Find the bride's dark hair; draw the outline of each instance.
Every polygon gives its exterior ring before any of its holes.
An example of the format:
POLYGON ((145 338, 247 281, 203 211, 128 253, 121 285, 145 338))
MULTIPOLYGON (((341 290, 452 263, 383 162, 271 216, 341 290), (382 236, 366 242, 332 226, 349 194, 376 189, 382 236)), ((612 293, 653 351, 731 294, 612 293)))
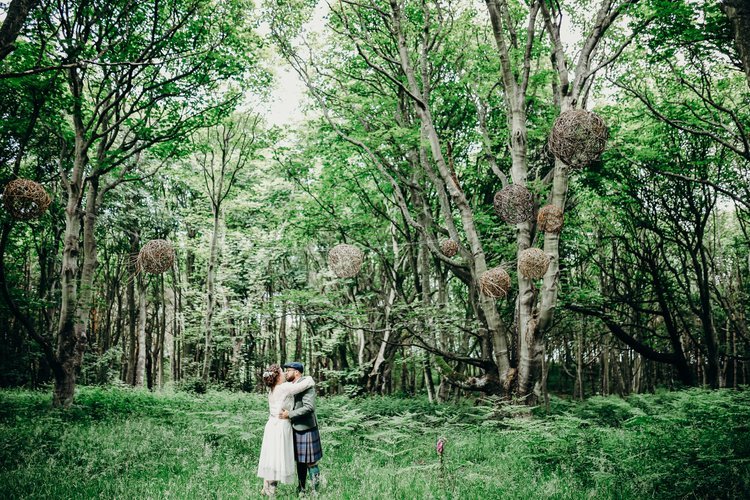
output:
POLYGON ((266 386, 272 389, 276 385, 276 381, 278 376, 281 372, 281 367, 275 363, 268 366, 264 371, 262 375, 263 381, 266 386))

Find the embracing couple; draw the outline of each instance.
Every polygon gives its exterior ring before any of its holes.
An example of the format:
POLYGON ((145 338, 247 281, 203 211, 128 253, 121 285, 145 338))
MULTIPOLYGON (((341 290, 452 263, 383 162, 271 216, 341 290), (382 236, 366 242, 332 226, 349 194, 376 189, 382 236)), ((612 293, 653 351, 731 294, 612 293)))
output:
POLYGON ((322 450, 315 412, 315 383, 311 377, 303 376, 304 368, 303 364, 298 362, 283 364, 283 369, 276 364, 268 366, 263 374, 263 382, 269 389, 268 397, 270 414, 269 419, 265 427, 258 468, 258 476, 264 479, 263 495, 274 496, 278 482, 292 484, 296 475, 298 482, 298 492, 304 493, 308 476, 314 493, 320 484, 320 471, 317 464, 322 457, 322 450))

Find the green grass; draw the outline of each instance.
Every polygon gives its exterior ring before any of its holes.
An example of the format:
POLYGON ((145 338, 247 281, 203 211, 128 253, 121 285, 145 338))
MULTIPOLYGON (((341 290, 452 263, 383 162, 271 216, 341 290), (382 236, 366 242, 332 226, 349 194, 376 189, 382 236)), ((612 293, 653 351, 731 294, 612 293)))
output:
MULTIPOLYGON (((320 466, 329 483, 321 498, 391 498, 742 498, 750 496, 750 392, 692 390, 622 398, 593 398, 581 404, 554 399, 550 415, 532 414, 517 408, 463 405, 431 405, 421 398, 319 398, 319 417, 325 456, 320 466), (442 435, 448 439, 442 473, 435 449, 435 440, 442 435)), ((266 412, 265 396, 214 392, 200 396, 178 393, 155 394, 127 389, 81 388, 73 408, 64 412, 51 409, 49 393, 0 390, 0 498, 258 498, 261 482, 255 475, 266 412)), ((295 486, 281 485, 278 498, 295 498, 295 486)))

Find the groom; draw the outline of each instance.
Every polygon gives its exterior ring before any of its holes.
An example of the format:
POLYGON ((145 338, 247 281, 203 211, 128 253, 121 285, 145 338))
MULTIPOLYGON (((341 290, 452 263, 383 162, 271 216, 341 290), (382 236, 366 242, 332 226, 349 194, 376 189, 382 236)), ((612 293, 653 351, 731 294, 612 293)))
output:
MULTIPOLYGON (((297 464, 297 472, 300 492, 305 490, 307 476, 309 472, 312 488, 315 492, 320 481, 320 471, 317 463, 322 457, 322 450, 315 411, 315 389, 312 387, 294 396, 294 406, 291 411, 283 410, 278 416, 283 419, 290 419, 293 428, 295 460, 297 464)), ((292 383, 298 382, 302 376, 304 369, 303 363, 292 362, 283 365, 286 380, 292 383)))

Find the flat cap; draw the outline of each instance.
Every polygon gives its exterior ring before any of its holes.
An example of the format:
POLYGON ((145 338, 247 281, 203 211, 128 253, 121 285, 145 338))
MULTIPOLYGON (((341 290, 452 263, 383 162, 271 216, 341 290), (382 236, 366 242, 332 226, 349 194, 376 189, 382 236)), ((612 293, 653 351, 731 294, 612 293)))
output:
POLYGON ((298 362, 291 362, 283 365, 283 368, 291 368, 297 370, 302 373, 304 372, 304 366, 302 363, 298 362))

